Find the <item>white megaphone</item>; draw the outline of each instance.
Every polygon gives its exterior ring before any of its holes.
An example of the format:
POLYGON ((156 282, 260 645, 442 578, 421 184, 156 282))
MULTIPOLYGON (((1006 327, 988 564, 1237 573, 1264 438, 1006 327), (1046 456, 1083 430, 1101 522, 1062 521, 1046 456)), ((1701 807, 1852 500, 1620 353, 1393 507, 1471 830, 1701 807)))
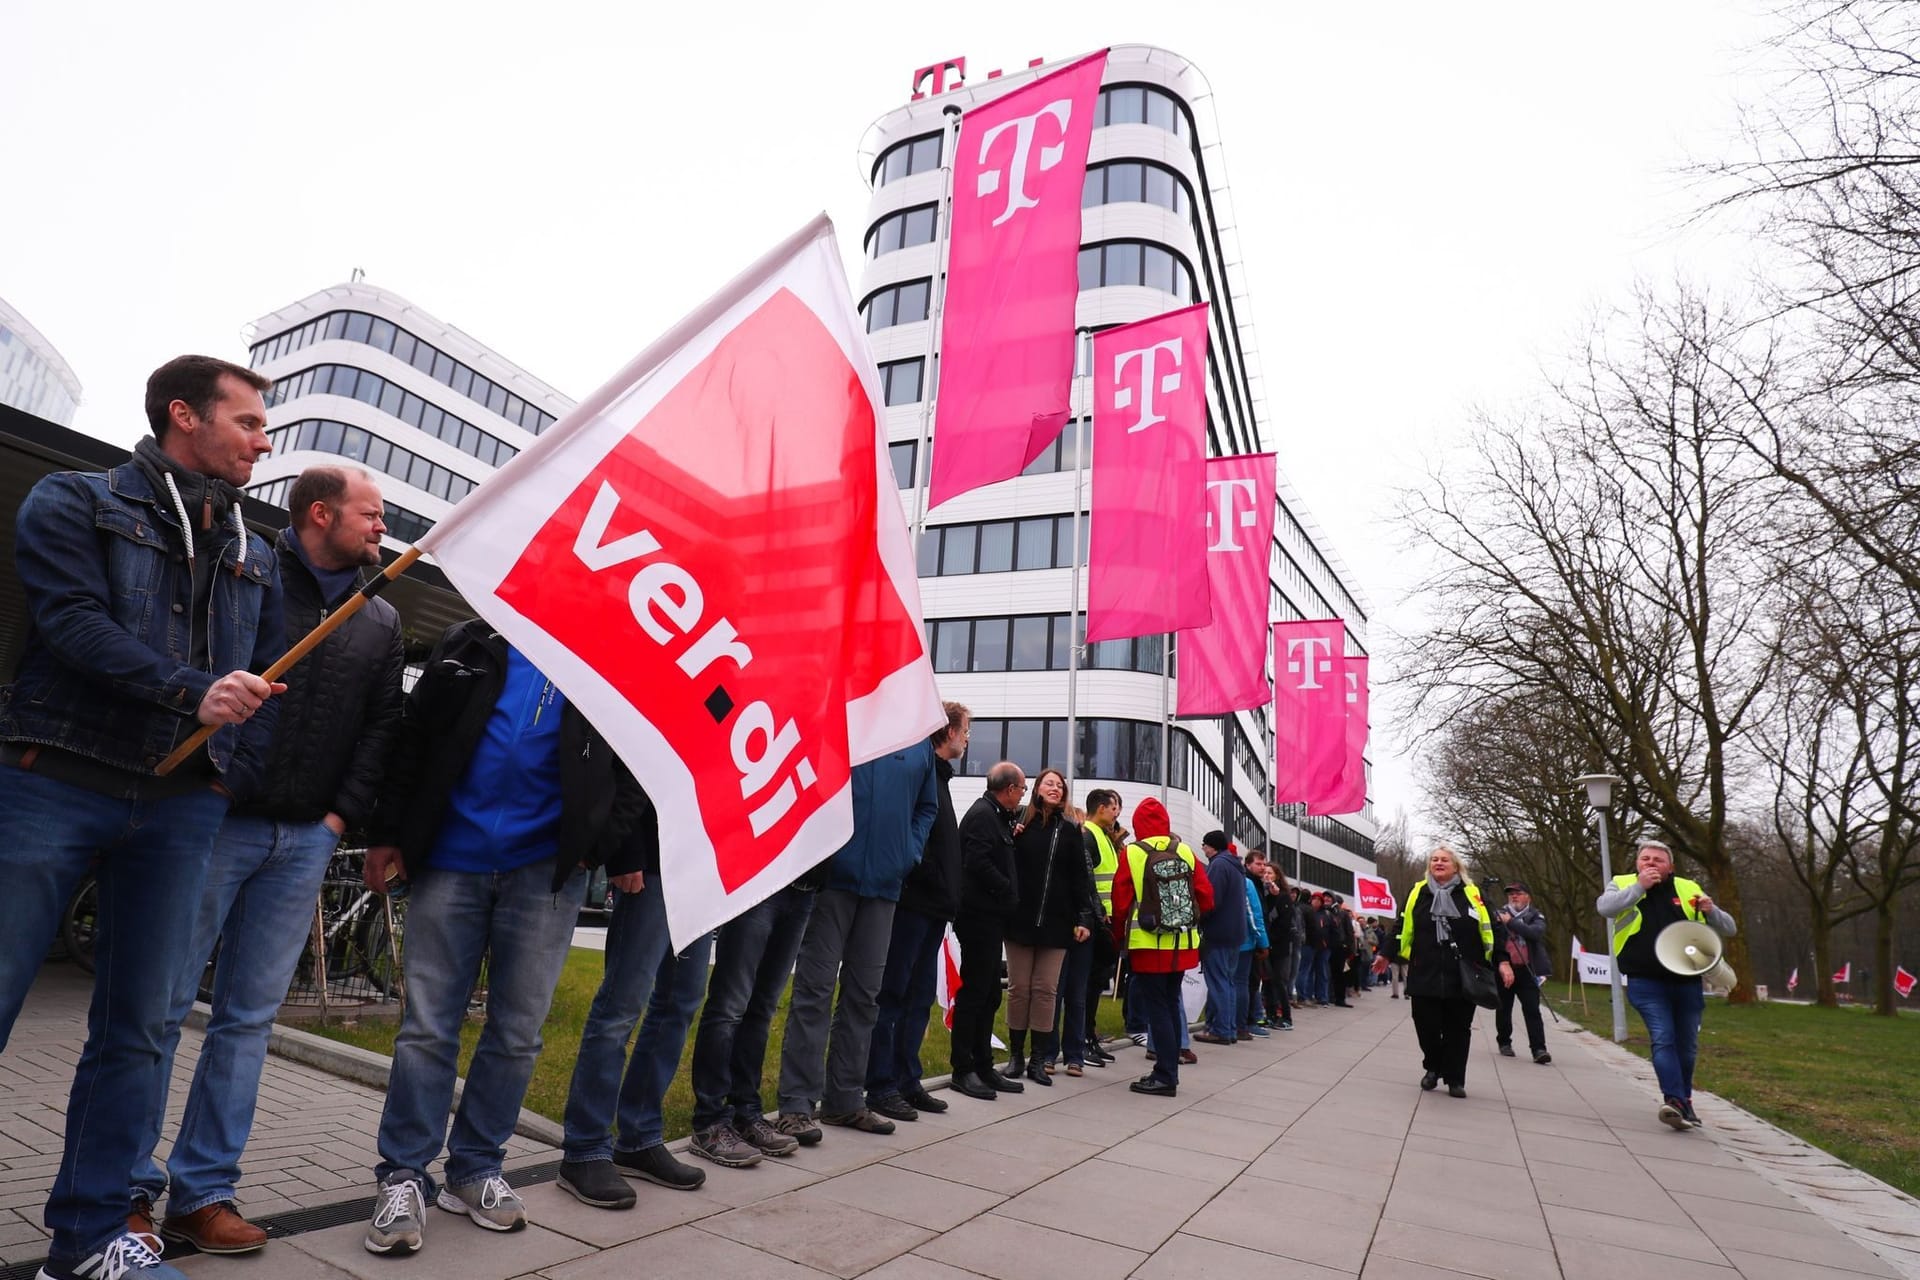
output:
POLYGON ((1723 958, 1724 947, 1720 935, 1706 924, 1680 920, 1665 927, 1655 940, 1655 955, 1664 968, 1682 977, 1701 977, 1708 988, 1720 994, 1730 993, 1737 983, 1737 976, 1723 958))

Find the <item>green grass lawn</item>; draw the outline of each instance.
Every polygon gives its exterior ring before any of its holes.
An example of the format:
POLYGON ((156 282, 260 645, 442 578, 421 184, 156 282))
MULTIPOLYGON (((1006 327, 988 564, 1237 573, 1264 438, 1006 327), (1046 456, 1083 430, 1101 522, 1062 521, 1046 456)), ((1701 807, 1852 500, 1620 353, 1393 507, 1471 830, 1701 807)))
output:
MULTIPOLYGON (((1910 1194, 1920 1195, 1920 1096, 1913 1088, 1912 1071, 1920 1056, 1920 1018, 1878 1018, 1859 1008, 1830 1009, 1774 1003, 1733 1006, 1709 999, 1702 1027, 1695 1083, 1910 1194)), ((1560 1014, 1603 1036, 1611 1035, 1611 1015, 1607 988, 1589 987, 1585 1012, 1577 998, 1568 1002, 1564 983, 1549 983, 1550 1002, 1560 1014)), ((1629 1005, 1627 1047, 1644 1058, 1650 1055, 1644 1024, 1629 1005)))
MULTIPOLYGON (((544 1045, 525 1104, 528 1109, 557 1121, 561 1119, 581 1033, 604 967, 602 952, 575 947, 569 956, 543 1031, 544 1045)), ((390 1057, 398 1023, 389 1017, 306 1024, 304 1029, 390 1057)), ((694 1037, 690 1034, 664 1108, 667 1138, 673 1139, 690 1133, 693 1099, 689 1080, 694 1037)), ((928 1075, 946 1074, 949 1060, 949 1036, 945 1027, 937 1016, 931 1020, 921 1056, 928 1075)), ((766 1061, 763 1095, 771 1102, 777 1079, 787 1002, 784 996, 774 1021, 766 1061)), ((1102 1000, 1098 1023, 1105 1036, 1121 1034, 1121 1013, 1116 1001, 1102 1000)), ((471 1019, 463 1030, 460 1069, 464 1076, 479 1034, 480 1022, 471 1019)), ((1004 1012, 997 1021, 996 1033, 1006 1039, 1004 1012)))

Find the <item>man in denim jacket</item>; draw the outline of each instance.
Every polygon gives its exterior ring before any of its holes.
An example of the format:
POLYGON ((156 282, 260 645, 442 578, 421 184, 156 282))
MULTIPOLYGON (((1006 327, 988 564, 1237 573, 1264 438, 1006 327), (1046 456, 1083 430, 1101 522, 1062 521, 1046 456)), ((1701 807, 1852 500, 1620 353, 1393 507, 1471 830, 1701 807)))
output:
POLYGON ((53 1233, 45 1280, 104 1275, 170 1280, 182 1274, 161 1262, 150 1221, 130 1222, 127 1177, 161 1088, 169 992, 190 951, 191 928, 215 834, 231 803, 256 785, 277 710, 272 687, 258 675, 285 650, 276 560, 267 542, 244 529, 238 490, 267 451, 264 378, 242 367, 204 356, 182 356, 155 370, 147 385, 146 412, 154 437, 140 442, 131 461, 104 473, 51 474, 32 488, 17 517, 16 568, 33 626, 15 679, 0 695, 0 916, 0 1049, 4 1046, 66 902, 91 865, 97 875, 101 905, 94 1006, 66 1117, 65 1152, 43 1220, 53 1233), (162 760, 201 725, 220 726, 205 745, 166 778, 155 773, 162 760))

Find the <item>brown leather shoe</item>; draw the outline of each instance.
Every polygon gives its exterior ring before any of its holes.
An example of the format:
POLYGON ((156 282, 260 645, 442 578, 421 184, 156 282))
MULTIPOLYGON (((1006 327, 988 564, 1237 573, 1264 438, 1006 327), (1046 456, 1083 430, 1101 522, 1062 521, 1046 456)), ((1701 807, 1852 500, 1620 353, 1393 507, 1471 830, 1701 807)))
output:
MULTIPOLYGON (((146 1236, 157 1241, 158 1237, 153 1212, 152 1202, 144 1197, 140 1197, 133 1200, 127 1219, 126 1228, 129 1233, 146 1236)), ((161 1251, 156 1247, 155 1252, 161 1251)))
POLYGON ((256 1251, 264 1247, 268 1239, 266 1232, 245 1220, 230 1203, 220 1201, 183 1216, 169 1215, 161 1227, 161 1235, 167 1239, 191 1244, 201 1252, 215 1254, 242 1254, 256 1251))

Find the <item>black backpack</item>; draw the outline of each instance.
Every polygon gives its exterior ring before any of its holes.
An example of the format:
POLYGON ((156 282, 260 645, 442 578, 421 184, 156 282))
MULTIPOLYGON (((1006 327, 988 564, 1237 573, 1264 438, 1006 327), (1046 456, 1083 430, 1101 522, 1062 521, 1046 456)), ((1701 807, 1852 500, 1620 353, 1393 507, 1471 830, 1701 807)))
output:
POLYGON ((1164 936, 1194 931, 1198 926, 1198 913, 1193 887, 1194 866, 1178 854, 1182 843, 1178 835, 1170 834, 1166 849, 1157 849, 1141 840, 1135 842, 1145 853, 1136 922, 1143 931, 1164 936))

